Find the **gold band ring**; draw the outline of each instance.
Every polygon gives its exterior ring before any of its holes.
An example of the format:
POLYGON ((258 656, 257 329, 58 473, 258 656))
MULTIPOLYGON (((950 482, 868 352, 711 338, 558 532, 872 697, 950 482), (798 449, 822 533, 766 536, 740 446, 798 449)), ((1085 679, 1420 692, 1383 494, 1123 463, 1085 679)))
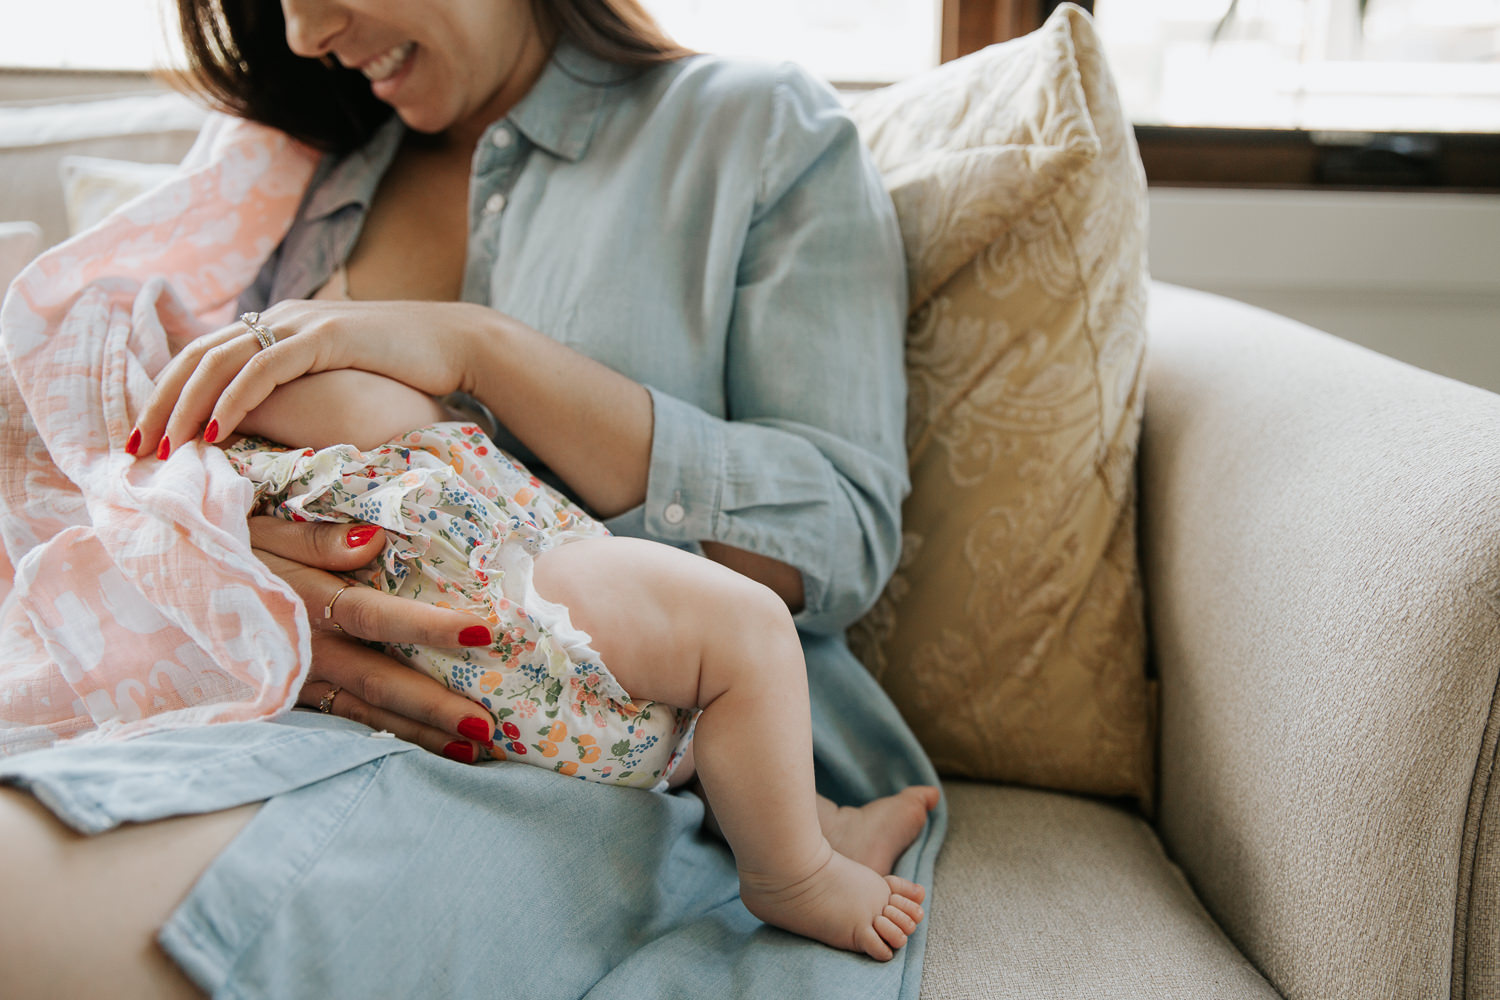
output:
POLYGON ((239 315, 239 321, 245 325, 254 335, 262 349, 269 348, 277 342, 276 337, 269 327, 260 322, 260 316, 258 312, 251 311, 239 315))
POLYGON ((340 631, 344 631, 340 625, 336 622, 332 622, 334 605, 343 592, 348 589, 350 585, 344 585, 332 595, 325 606, 323 613, 324 620, 328 621, 332 624, 334 628, 340 631))
POLYGON ((334 699, 341 691, 341 686, 334 686, 321 698, 317 707, 320 712, 324 714, 332 714, 332 707, 334 699))

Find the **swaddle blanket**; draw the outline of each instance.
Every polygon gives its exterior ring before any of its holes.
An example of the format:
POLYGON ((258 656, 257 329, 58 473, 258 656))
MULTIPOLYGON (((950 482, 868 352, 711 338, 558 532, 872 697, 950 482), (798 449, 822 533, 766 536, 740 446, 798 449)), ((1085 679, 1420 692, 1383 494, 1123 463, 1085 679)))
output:
POLYGON ((287 231, 316 162, 316 153, 265 127, 223 117, 211 120, 173 180, 133 201, 100 225, 44 253, 17 277, 0 308, 0 464, 0 577, 8 591, 0 608, 0 754, 38 748, 61 738, 99 739, 131 736, 169 726, 267 717, 293 706, 310 662, 309 629, 301 600, 251 554, 246 518, 253 492, 218 449, 191 442, 178 446, 167 461, 134 461, 123 449, 170 348, 231 320, 235 300, 287 231))

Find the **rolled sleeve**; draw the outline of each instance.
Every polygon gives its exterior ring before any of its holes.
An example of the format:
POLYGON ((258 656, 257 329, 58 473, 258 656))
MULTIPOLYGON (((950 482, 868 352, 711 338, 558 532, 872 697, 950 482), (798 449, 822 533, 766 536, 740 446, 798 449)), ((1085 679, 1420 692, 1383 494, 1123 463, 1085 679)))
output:
POLYGON ((709 539, 789 563, 802 573, 806 602, 796 621, 806 631, 834 633, 847 627, 873 603, 893 569, 900 548, 900 506, 908 488, 904 442, 905 394, 903 347, 906 289, 900 238, 890 201, 844 110, 826 87, 789 68, 776 89, 756 203, 740 264, 726 358, 726 419, 652 388, 654 427, 647 496, 641 515, 646 534, 677 544, 709 539))

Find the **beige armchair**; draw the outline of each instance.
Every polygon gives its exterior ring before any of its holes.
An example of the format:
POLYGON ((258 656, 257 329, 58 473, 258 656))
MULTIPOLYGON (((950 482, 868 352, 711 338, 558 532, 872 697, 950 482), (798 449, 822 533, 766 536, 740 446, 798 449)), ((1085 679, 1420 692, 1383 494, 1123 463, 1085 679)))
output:
POLYGON ((1500 795, 1490 795, 1500 724, 1495 709, 1500 663, 1500 396, 1419 371, 1276 316, 1217 297, 1157 283, 1151 286, 1146 406, 1139 467, 1141 545, 1151 657, 1161 692, 1155 822, 1107 801, 976 782, 948 782, 951 832, 938 863, 923 998, 1098 997, 1482 998, 1500 996, 1500 795))

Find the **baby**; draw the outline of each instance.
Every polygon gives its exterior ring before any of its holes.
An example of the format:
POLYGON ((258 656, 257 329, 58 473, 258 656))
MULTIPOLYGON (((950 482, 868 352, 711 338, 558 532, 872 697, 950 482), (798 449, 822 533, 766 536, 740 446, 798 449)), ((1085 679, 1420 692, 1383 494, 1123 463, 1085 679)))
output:
POLYGON ((391 652, 488 709, 496 723, 493 756, 591 780, 665 790, 696 777, 710 806, 711 820, 733 851, 745 907, 765 922, 840 948, 888 961, 923 919, 924 888, 890 873, 898 857, 920 832, 939 790, 918 785, 858 808, 838 807, 815 793, 808 691, 800 643, 788 608, 771 590, 711 561, 659 543, 616 536, 502 452, 471 423, 464 423, 427 395, 383 376, 346 369, 306 376, 279 388, 240 425, 243 431, 296 446, 290 450, 257 438, 230 439, 226 454, 256 486, 259 505, 296 520, 365 521, 386 529, 388 544, 378 564, 354 575, 357 581, 396 595, 481 614, 491 622, 494 643, 478 650, 393 646, 391 652))

